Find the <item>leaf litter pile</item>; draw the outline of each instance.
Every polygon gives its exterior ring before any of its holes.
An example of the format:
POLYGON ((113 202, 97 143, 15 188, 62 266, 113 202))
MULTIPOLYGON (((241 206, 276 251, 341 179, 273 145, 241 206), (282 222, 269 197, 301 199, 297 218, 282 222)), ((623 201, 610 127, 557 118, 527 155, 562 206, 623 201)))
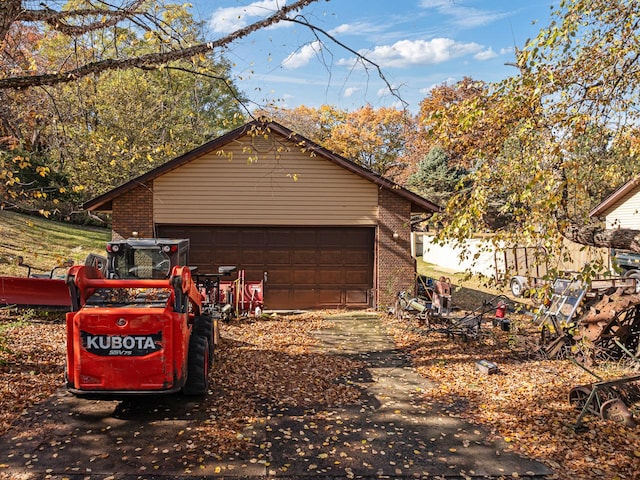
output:
MULTIPOLYGON (((615 479, 636 479, 640 468, 640 437, 636 429, 589 415, 585 418, 586 431, 577 434, 573 428, 579 412, 568 403, 568 391, 577 385, 594 383, 594 378, 568 360, 540 360, 533 355, 532 334, 526 319, 514 320, 510 333, 488 327, 480 338, 466 341, 435 333, 423 334, 403 321, 385 317, 386 327, 399 346, 409 353, 417 370, 435 384, 424 391, 424 402, 445 406, 449 414, 483 426, 496 438, 502 438, 512 450, 543 462, 555 472, 554 478, 590 479, 596 477, 615 479), (475 367, 481 358, 498 364, 498 373, 484 376, 475 367)), ((181 452, 187 471, 210 458, 222 459, 253 446, 251 430, 260 425, 265 406, 310 407, 357 404, 361 401, 359 389, 341 381, 362 367, 358 362, 334 355, 324 355, 314 352, 315 339, 310 332, 328 327, 322 312, 272 317, 252 321, 237 321, 222 326, 223 343, 216 353, 209 394, 201 401, 207 418, 187 431, 189 453, 181 452)), ((44 399, 63 386, 65 339, 63 321, 33 317, 20 320, 6 312, 0 312, 0 434, 6 433, 13 422, 32 405, 44 399)), ((620 366, 608 366, 601 376, 608 378, 631 373, 620 366)))

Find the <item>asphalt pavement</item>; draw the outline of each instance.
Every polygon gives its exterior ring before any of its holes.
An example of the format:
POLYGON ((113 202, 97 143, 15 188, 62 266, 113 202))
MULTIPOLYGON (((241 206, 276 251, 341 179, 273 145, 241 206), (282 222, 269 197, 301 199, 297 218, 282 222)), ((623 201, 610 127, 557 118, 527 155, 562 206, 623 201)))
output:
MULTIPOLYGON (((117 402, 79 400, 62 390, 47 401, 26 412, 15 428, 0 438, 0 478, 15 479, 123 480, 142 479, 313 479, 442 478, 453 479, 544 478, 553 472, 534 459, 524 458, 508 450, 505 444, 490 440, 486 430, 447 413, 447 406, 430 403, 423 392, 431 383, 418 374, 385 331, 381 319, 375 313, 357 312, 330 316, 334 327, 315 332, 318 342, 316 353, 344 356, 362 362, 363 367, 343 381, 360 389, 362 400, 359 404, 327 408, 322 411, 266 406, 264 414, 244 433, 256 447, 219 460, 202 462, 197 469, 186 468, 179 460, 179 451, 174 462, 167 458, 176 451, 175 438, 206 418, 199 417, 197 401, 182 398, 166 399, 160 404, 145 403, 125 408, 117 402), (37 434, 30 433, 30 425, 37 434)), ((189 449, 189 444, 176 447, 189 449)))

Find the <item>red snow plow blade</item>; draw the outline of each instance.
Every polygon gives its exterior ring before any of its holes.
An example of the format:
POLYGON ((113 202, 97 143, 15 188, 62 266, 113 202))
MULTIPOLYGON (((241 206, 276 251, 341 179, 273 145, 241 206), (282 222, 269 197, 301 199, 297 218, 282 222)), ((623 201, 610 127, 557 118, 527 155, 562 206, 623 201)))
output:
POLYGON ((64 279, 34 278, 14 277, 0 277, 0 305, 27 307, 66 309, 70 309, 71 305, 71 301, 69 289, 64 279))

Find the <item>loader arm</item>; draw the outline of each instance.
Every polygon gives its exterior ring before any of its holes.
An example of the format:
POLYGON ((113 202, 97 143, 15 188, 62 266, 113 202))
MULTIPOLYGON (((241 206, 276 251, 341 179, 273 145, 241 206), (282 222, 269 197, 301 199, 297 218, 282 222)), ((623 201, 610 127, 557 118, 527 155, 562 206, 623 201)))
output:
POLYGON ((72 311, 78 311, 84 306, 97 289, 135 289, 140 288, 173 289, 173 309, 180 314, 189 312, 197 315, 201 314, 203 298, 192 279, 190 268, 183 266, 174 266, 171 275, 168 279, 109 279, 104 277, 100 271, 90 266, 75 266, 70 269, 66 280, 71 296, 72 311), (188 306, 191 305, 191 312, 188 306))

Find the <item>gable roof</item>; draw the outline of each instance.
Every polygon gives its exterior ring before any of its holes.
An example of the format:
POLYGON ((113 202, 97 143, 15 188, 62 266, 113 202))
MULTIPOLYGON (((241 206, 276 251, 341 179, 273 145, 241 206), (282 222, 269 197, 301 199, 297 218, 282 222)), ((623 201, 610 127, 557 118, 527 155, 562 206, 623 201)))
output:
POLYGON ((250 134, 258 129, 274 132, 290 140, 305 150, 317 156, 324 158, 345 169, 368 180, 382 188, 389 190, 410 202, 412 212, 427 213, 434 213, 440 211, 441 207, 399 185, 394 182, 320 146, 276 122, 263 122, 256 120, 244 125, 167 162, 152 170, 125 183, 83 204, 84 210, 97 211, 110 211, 114 199, 135 188, 142 184, 149 182, 206 154, 220 149, 225 145, 245 135, 250 134))
POLYGON ((606 216, 610 210, 626 197, 634 193, 640 185, 640 176, 637 176, 626 183, 604 200, 589 213, 590 217, 599 217, 606 216))

